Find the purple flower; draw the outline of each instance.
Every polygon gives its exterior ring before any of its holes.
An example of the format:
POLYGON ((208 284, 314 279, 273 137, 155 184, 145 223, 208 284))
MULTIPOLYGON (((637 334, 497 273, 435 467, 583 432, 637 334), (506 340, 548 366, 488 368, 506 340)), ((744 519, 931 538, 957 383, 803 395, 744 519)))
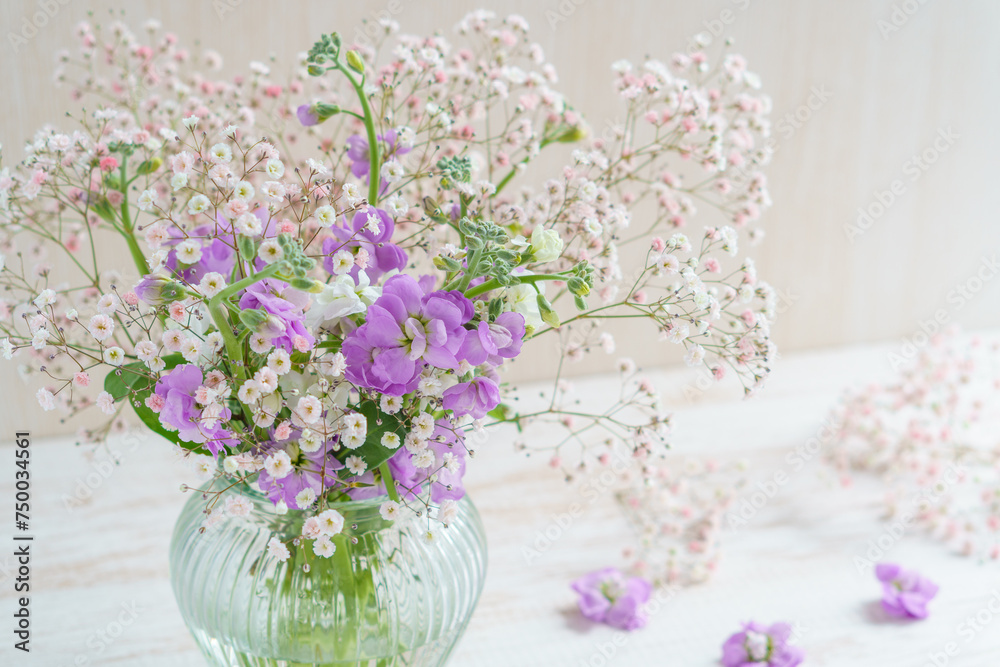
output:
POLYGON ((312 126, 317 125, 320 121, 319 117, 315 109, 314 105, 304 104, 297 107, 297 116, 300 122, 304 126, 312 126))
POLYGON ((500 403, 499 388, 494 380, 483 376, 479 376, 468 382, 460 383, 445 390, 443 394, 443 405, 445 409, 453 411, 456 415, 461 416, 469 415, 475 419, 479 419, 485 416, 500 403))
POLYGON ((626 578, 623 573, 614 568, 604 568, 581 577, 571 584, 571 588, 579 594, 579 608, 584 617, 592 621, 604 623, 623 630, 631 631, 645 627, 648 617, 643 608, 650 597, 652 586, 647 580, 639 577, 626 578))
POLYGON ((892 616, 903 618, 925 619, 928 615, 927 604, 937 593, 939 589, 937 585, 915 571, 902 569, 898 564, 882 564, 876 565, 875 572, 877 577, 883 584, 883 592, 882 605, 886 612, 892 616))
MULTIPOLYGON (((388 466, 401 496, 408 501, 415 500, 423 491, 423 486, 431 472, 436 476, 430 487, 430 497, 433 502, 440 502, 447 499, 458 500, 465 496, 465 492, 462 480, 466 469, 466 451, 463 432, 457 429, 446 420, 438 420, 432 437, 428 442, 428 447, 435 455, 435 462, 428 468, 417 468, 413 462, 413 453, 401 446, 388 461, 388 466)), ((386 495, 384 483, 375 484, 373 473, 367 472, 356 480, 369 485, 349 490, 348 495, 353 499, 367 499, 386 495)))
POLYGON ((786 623, 775 623, 769 627, 756 622, 751 622, 744 625, 744 630, 734 634, 727 639, 722 647, 723 653, 721 662, 726 667, 795 667, 803 661, 804 655, 802 649, 787 644, 792 632, 791 626, 786 623))
POLYGON ((416 280, 404 273, 389 278, 384 287, 382 294, 368 309, 365 324, 352 332, 345 338, 342 349, 347 361, 346 377, 356 385, 373 389, 389 395, 399 396, 415 390, 421 372, 426 365, 447 369, 457 369, 459 362, 457 355, 466 335, 464 324, 470 320, 474 312, 473 304, 460 293, 439 291, 425 294, 416 280))
POLYGON ((165 266, 178 276, 188 283, 197 283, 206 273, 217 272, 226 277, 231 274, 236 262, 236 255, 233 249, 235 244, 232 240, 228 243, 224 240, 213 236, 213 227, 209 225, 203 225, 192 230, 187 237, 182 230, 172 226, 169 231, 171 238, 165 241, 163 245, 171 248, 168 254, 165 266), (183 265, 178 262, 176 252, 172 247, 190 238, 200 242, 202 249, 202 255, 198 262, 190 265, 183 265))
POLYGON ((163 399, 164 403, 159 413, 159 420, 164 426, 177 431, 180 439, 187 442, 204 444, 206 449, 216 456, 224 446, 234 446, 237 442, 230 431, 224 429, 219 425, 228 422, 232 412, 227 408, 223 408, 212 428, 208 428, 202 420, 202 412, 195 399, 195 392, 203 383, 202 370, 195 364, 186 364, 178 366, 160 378, 155 385, 154 393, 163 399))
MULTIPOLYGON (((367 138, 359 133, 347 138, 348 151, 347 156, 351 161, 351 173, 358 178, 369 176, 370 166, 369 144, 367 138)), ((388 158, 402 156, 411 151, 408 147, 397 146, 397 134, 394 130, 390 130, 384 134, 377 137, 379 141, 383 144, 382 149, 381 161, 384 163, 388 158)))
MULTIPOLYGON (((401 270, 406 266, 408 258, 405 252, 398 246, 391 243, 394 226, 393 220, 385 210, 370 208, 356 212, 349 225, 345 220, 344 226, 335 226, 330 229, 333 235, 324 240, 322 250, 325 256, 324 266, 328 272, 333 273, 333 256, 344 249, 356 254, 357 249, 362 248, 366 250, 369 256, 368 264, 364 269, 372 283, 376 283, 383 274, 395 270, 401 270), (376 216, 379 230, 376 234, 368 228, 369 215, 376 216)), ((349 273, 358 283, 357 274, 362 268, 355 265, 349 273)))
POLYGON ((240 308, 244 310, 263 309, 273 317, 268 317, 268 326, 272 326, 277 334, 271 338, 271 343, 290 353, 295 349, 295 339, 302 336, 310 350, 317 341, 303 324, 304 316, 303 308, 308 302, 308 296, 296 290, 290 288, 288 284, 278 280, 266 279, 252 285, 246 289, 239 302, 240 308))
POLYGON ((267 456, 283 449, 292 459, 293 471, 280 479, 272 478, 266 469, 259 471, 258 483, 262 491, 276 504, 279 500, 283 500, 289 508, 306 509, 298 506, 296 495, 309 488, 318 496, 326 489, 343 488, 344 484, 339 479, 336 471, 345 467, 334 455, 336 438, 323 443, 315 452, 304 452, 296 446, 291 446, 299 437, 299 431, 293 431, 291 438, 286 442, 280 443, 272 441, 264 443, 252 453, 267 456))
POLYGON ((471 364, 477 366, 486 362, 496 366, 502 364, 504 359, 510 359, 519 355, 525 331, 525 320, 522 314, 511 312, 504 312, 492 323, 481 321, 477 329, 466 336, 461 355, 471 364))

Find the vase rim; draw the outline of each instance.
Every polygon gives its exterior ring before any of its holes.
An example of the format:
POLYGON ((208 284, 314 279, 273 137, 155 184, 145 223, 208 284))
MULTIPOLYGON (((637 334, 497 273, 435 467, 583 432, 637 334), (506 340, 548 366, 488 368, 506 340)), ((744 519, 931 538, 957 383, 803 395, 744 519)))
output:
MULTIPOLYGON (((368 498, 332 501, 328 501, 325 506, 328 509, 333 509, 342 513, 349 512, 360 512, 368 510, 378 511, 381 505, 391 499, 385 493, 368 498)), ((231 486, 228 491, 237 493, 246 496, 256 503, 262 505, 261 510, 265 511, 276 512, 273 501, 262 491, 253 488, 247 483, 231 486)), ((294 516, 307 513, 311 510, 288 508, 286 515, 294 516)), ((214 479, 208 486, 198 489, 199 492, 210 491, 216 482, 214 479)), ((426 493, 417 497, 427 500, 426 493)))

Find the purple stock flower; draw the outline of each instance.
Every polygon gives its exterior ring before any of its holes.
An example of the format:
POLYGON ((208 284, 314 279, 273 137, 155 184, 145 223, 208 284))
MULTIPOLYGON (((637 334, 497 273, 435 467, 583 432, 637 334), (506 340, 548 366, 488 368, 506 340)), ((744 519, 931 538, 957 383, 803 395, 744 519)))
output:
POLYGON ((206 273, 217 272, 227 277, 231 274, 236 262, 236 255, 233 249, 234 243, 228 243, 224 240, 213 236, 213 228, 209 225, 203 225, 192 230, 189 236, 185 236, 184 232, 175 227, 171 227, 169 231, 171 238, 165 241, 163 245, 171 248, 168 254, 165 266, 178 276, 189 283, 197 283, 206 273), (202 245, 202 255, 198 262, 190 265, 183 265, 178 262, 176 250, 172 247, 189 238, 195 239, 202 245))
MULTIPOLYGON (((401 496, 408 501, 415 500, 423 491, 423 486, 431 472, 437 477, 430 487, 430 497, 433 502, 440 502, 447 499, 458 500, 466 495, 462 481, 466 467, 466 451, 463 433, 445 420, 438 420, 432 438, 427 442, 428 447, 435 455, 435 462, 427 469, 417 468, 413 462, 413 453, 401 446, 388 460, 388 466, 401 496)), ((367 499, 386 495, 385 484, 375 484, 373 474, 369 472, 356 479, 369 486, 358 487, 347 492, 353 499, 367 499)))
POLYGON ((379 298, 369 307, 365 324, 352 332, 345 338, 342 349, 347 361, 346 377, 358 386, 374 389, 389 395, 399 396, 415 390, 421 372, 426 365, 447 369, 457 369, 459 361, 458 355, 466 334, 464 324, 472 318, 474 311, 473 303, 458 292, 437 291, 425 294, 416 280, 406 274, 398 274, 387 281, 379 298))
POLYGON ((484 417, 499 404, 500 400, 499 388, 494 380, 483 376, 478 376, 467 382, 456 384, 443 392, 443 405, 445 409, 453 411, 458 416, 470 416, 477 420, 484 417))
POLYGON ((477 366, 486 362, 496 366, 502 364, 504 359, 510 359, 519 355, 525 331, 525 320, 522 314, 511 312, 503 312, 492 324, 481 320, 476 331, 471 332, 466 336, 461 354, 470 364, 477 366))
MULTIPOLYGON (((359 133, 347 138, 348 151, 347 156, 351 161, 351 173, 358 178, 369 176, 370 166, 369 144, 367 138, 359 133)), ((377 139, 382 143, 382 163, 388 158, 401 156, 410 152, 409 148, 397 145, 397 134, 395 130, 390 130, 382 135, 378 135, 377 139)))
POLYGON ((314 105, 306 104, 298 106, 296 113, 300 123, 304 126, 312 126, 317 125, 320 121, 319 116, 314 107, 314 105))
POLYGON ((882 608, 892 616, 903 618, 923 619, 928 616, 927 603, 935 597, 939 589, 937 585, 915 571, 905 570, 896 564, 880 563, 875 568, 876 576, 883 584, 882 608))
POLYGON ((290 353, 296 348, 295 344, 297 336, 303 338, 308 349, 312 348, 316 341, 304 324, 304 315, 303 308, 308 302, 308 296, 296 290, 290 288, 288 284, 278 280, 266 279, 252 285, 246 289, 239 302, 240 308, 244 310, 263 309, 272 316, 269 320, 276 327, 275 331, 282 330, 271 338, 271 343, 290 353))
POLYGON ((796 667, 804 660, 804 654, 801 648, 787 645, 792 632, 791 626, 786 623, 776 623, 768 627, 755 621, 744 625, 744 630, 730 636, 723 644, 722 664, 726 667, 796 667))
POLYGON ((195 392, 203 383, 202 370, 195 364, 186 364, 178 366, 161 377, 157 382, 154 390, 155 394, 163 399, 164 403, 159 413, 159 420, 164 426, 177 431, 180 439, 186 442, 203 444, 213 455, 217 455, 224 446, 233 445, 237 442, 230 431, 224 429, 219 425, 228 422, 232 412, 227 408, 223 408, 214 426, 209 428, 201 421, 202 411, 195 399, 195 392))
POLYGON ((570 587, 580 595, 578 603, 582 615, 592 621, 604 623, 623 630, 630 631, 645 627, 648 617, 644 610, 645 603, 649 600, 652 589, 651 583, 640 577, 628 578, 616 568, 605 568, 583 576, 572 583, 570 587))
MULTIPOLYGON (((353 253, 360 248, 365 249, 369 256, 368 264, 364 269, 372 283, 376 283, 383 274, 395 270, 401 270, 406 266, 408 258, 405 252, 398 246, 390 242, 395 227, 393 221, 386 211, 370 207, 355 213, 349 225, 345 219, 344 226, 335 226, 330 229, 333 235, 324 240, 322 250, 325 256, 324 266, 328 272, 333 273, 335 254, 345 249, 353 253), (377 216, 379 229, 378 233, 373 232, 367 227, 369 215, 377 216)), ((356 265, 349 272, 357 284, 357 274, 362 268, 356 265)))
POLYGON ((293 445, 299 436, 295 432, 290 440, 281 443, 271 441, 262 445, 255 453, 267 456, 282 449, 287 452, 292 460, 293 471, 280 479, 275 479, 264 469, 259 472, 258 483, 261 489, 275 505, 281 499, 291 509, 306 509, 298 506, 296 495, 309 488, 318 496, 326 489, 338 489, 344 486, 335 472, 345 467, 334 455, 335 439, 325 442, 314 452, 306 452, 293 445))

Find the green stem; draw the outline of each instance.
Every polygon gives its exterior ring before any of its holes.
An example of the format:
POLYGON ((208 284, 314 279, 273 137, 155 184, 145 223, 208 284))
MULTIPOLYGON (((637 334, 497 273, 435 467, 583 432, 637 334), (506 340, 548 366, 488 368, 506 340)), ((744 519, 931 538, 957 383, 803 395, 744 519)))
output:
POLYGON ((355 90, 360 102, 363 112, 363 120, 365 125, 369 148, 369 159, 370 165, 369 176, 370 180, 368 202, 372 207, 377 206, 380 187, 380 147, 378 142, 370 105, 363 89, 363 77, 360 82, 354 77, 349 68, 340 63, 338 58, 337 67, 348 79, 355 90))
POLYGON ((240 291, 277 273, 279 264, 272 264, 259 272, 230 285, 221 291, 209 301, 209 311, 216 326, 223 338, 231 366, 235 368, 234 373, 242 380, 246 379, 245 365, 243 355, 242 346, 233 333, 226 307, 229 298, 240 291))
MULTIPOLYGON (((145 276, 151 272, 145 257, 140 248, 136 239, 129 209, 127 187, 123 186, 126 191, 123 194, 124 198, 121 206, 122 230, 134 262, 141 276, 145 276)), ((124 185, 125 182, 127 159, 123 154, 120 170, 120 180, 124 185)))
MULTIPOLYGON (((518 277, 521 284, 532 284, 543 281, 567 280, 570 276, 562 274, 532 274, 518 277)), ((465 296, 470 299, 502 286, 498 280, 494 278, 475 287, 465 292, 465 296)))

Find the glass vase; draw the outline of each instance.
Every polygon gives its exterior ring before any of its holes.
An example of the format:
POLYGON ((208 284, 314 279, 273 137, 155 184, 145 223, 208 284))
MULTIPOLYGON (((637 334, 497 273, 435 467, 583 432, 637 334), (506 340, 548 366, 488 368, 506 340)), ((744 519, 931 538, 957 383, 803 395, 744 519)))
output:
POLYGON ((283 563, 265 551, 271 537, 287 540, 301 534, 304 512, 292 510, 280 516, 266 496, 246 488, 226 490, 215 506, 220 512, 228 495, 239 493, 254 502, 249 517, 228 519, 201 532, 207 503, 202 493, 191 494, 174 529, 170 557, 172 587, 184 620, 210 664, 219 666, 288 667, 320 666, 419 667, 443 665, 469 622, 484 583, 486 564, 486 540, 481 520, 468 496, 459 501, 457 515, 447 528, 439 523, 431 540, 427 538, 428 523, 424 516, 390 522, 381 519, 379 507, 385 498, 331 504, 345 517, 344 531, 333 539, 337 551, 328 559, 314 555, 310 540, 289 547, 292 555, 283 563))

